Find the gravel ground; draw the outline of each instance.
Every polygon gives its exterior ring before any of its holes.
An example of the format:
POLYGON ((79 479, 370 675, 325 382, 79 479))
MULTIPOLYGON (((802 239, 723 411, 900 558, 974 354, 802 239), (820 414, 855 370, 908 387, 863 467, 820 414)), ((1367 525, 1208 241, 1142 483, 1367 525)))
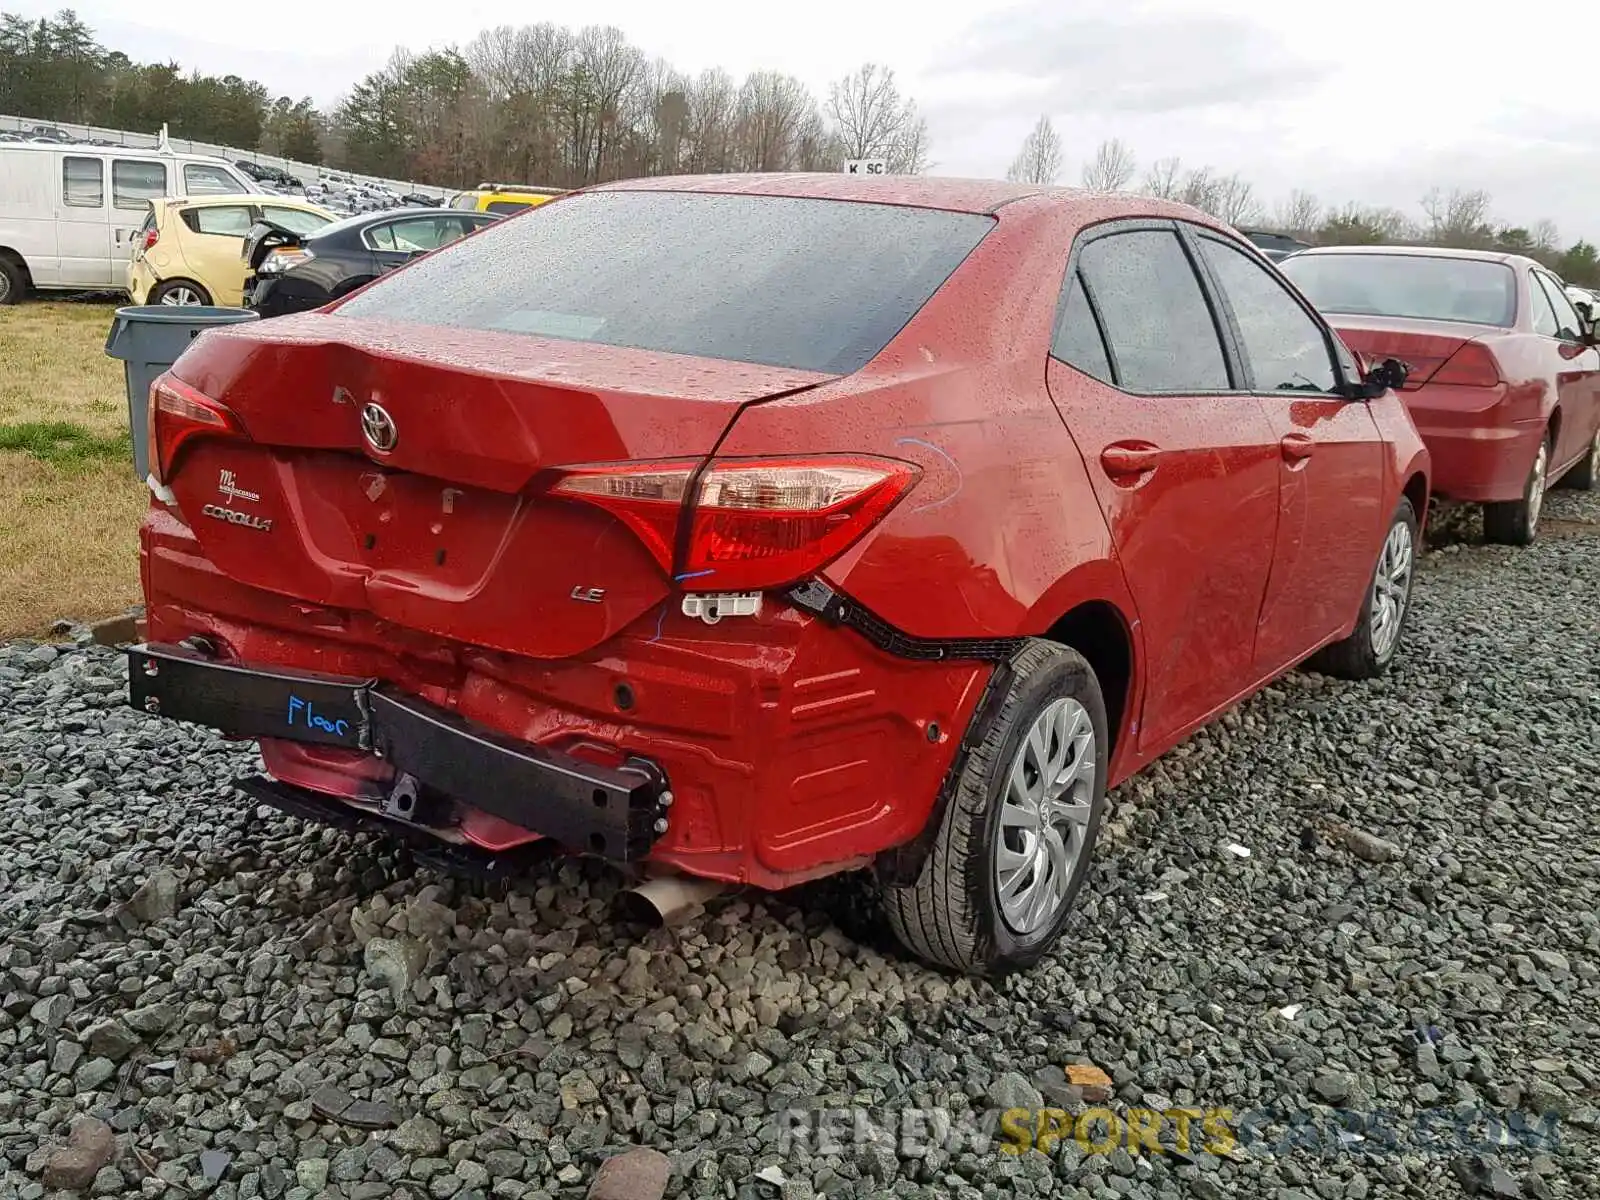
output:
POLYGON ((616 879, 593 863, 554 863, 512 888, 436 876, 384 842, 309 827, 244 803, 226 784, 252 765, 252 751, 122 709, 119 659, 97 648, 0 647, 0 1200, 76 1183, 97 1196, 581 1197, 602 1157, 645 1144, 672 1156, 671 1194, 731 1197, 1052 1195, 1106 1197, 1600 1196, 1600 839, 1592 829, 1600 808, 1600 501, 1557 491, 1544 540, 1529 552, 1481 546, 1469 526, 1441 530, 1425 563, 1401 670, 1363 687, 1293 674, 1119 790, 1097 868, 1066 949, 1032 973, 993 986, 935 974, 896 954, 859 883, 830 881, 801 896, 726 898, 679 930, 642 934, 611 919, 616 879), (996 1154, 971 1114, 1045 1105, 1080 1112, 1110 1092, 1109 1109, 1230 1109, 1237 1145, 1163 1124, 1163 1150, 1108 1148, 1103 1121, 1041 1153, 996 1154), (935 1145, 854 1136, 846 1118, 831 1143, 776 1113, 865 1108, 864 1135, 906 1108, 949 1113, 957 1133, 935 1145), (1493 1147, 1494 1116, 1514 1144, 1493 1147))

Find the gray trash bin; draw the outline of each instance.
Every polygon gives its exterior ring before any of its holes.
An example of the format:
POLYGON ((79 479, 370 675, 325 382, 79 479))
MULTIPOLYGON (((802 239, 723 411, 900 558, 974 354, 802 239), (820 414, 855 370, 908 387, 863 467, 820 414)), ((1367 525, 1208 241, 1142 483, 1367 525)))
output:
POLYGON ((150 387, 155 378, 175 363, 194 338, 207 328, 257 320, 260 314, 249 309, 207 306, 146 305, 118 307, 105 347, 106 354, 124 362, 129 415, 136 475, 142 482, 149 472, 147 407, 150 387))

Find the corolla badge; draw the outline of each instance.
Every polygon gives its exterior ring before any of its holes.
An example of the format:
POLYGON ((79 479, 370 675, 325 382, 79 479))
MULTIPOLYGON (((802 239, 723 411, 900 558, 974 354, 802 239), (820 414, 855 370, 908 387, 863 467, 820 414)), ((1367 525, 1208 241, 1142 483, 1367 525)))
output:
POLYGON ((361 421, 363 435, 370 448, 377 453, 386 454, 394 449, 398 441, 398 431, 392 416, 378 403, 368 403, 362 408, 361 421))

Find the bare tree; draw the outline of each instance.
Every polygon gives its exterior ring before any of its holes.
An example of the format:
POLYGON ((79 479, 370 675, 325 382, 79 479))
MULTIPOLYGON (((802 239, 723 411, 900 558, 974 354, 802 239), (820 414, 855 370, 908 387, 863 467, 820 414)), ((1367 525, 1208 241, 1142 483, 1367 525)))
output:
POLYGON ((1184 188, 1181 160, 1175 156, 1155 161, 1146 173, 1141 189, 1146 195, 1161 199, 1178 199, 1182 196, 1184 188))
POLYGON ((1115 192, 1124 190, 1134 176, 1136 169, 1136 160, 1130 148, 1119 139, 1113 138, 1100 143, 1093 158, 1082 168, 1082 185, 1091 192, 1115 192))
POLYGON ((1531 231, 1533 245, 1538 250, 1546 252, 1555 252, 1559 247, 1559 231, 1554 222, 1547 218, 1536 222, 1531 231))
POLYGON ((771 71, 761 71, 749 75, 739 92, 736 123, 737 159, 742 169, 767 172, 793 170, 798 164, 797 143, 803 127, 816 112, 815 102, 803 83, 794 77, 771 71))
POLYGON ((869 62, 831 86, 826 109, 835 126, 845 159, 881 158, 887 160, 889 170, 896 173, 914 173, 925 166, 926 126, 912 102, 900 95, 891 69, 869 62))
POLYGON ((1421 199, 1421 206, 1428 220, 1428 238, 1435 242, 1466 246, 1485 245, 1492 241, 1493 233, 1490 223, 1490 195, 1483 190, 1454 188, 1447 194, 1435 186, 1421 199))
POLYGON ((903 131, 897 150, 897 156, 891 158, 891 168, 907 174, 922 173, 930 168, 927 122, 918 114, 903 131), (897 168, 893 165, 896 161, 900 164, 897 168))
POLYGON ((1063 154, 1061 142, 1049 118, 1046 114, 1041 117, 1025 139, 1019 152, 1008 169, 1007 178, 1012 181, 1036 184, 1053 184, 1061 171, 1063 154))
POLYGON ((1235 173, 1215 180, 1214 204, 1207 211, 1230 225, 1239 226, 1256 222, 1261 216, 1261 207, 1255 197, 1252 185, 1235 173))
POLYGON ((731 170, 733 131, 737 113, 737 90, 731 77, 721 69, 707 69, 686 87, 687 112, 685 127, 684 169, 698 173, 731 170))
POLYGON ((1304 190, 1296 189, 1291 192, 1286 200, 1278 204, 1272 222, 1280 231, 1304 238, 1314 233, 1322 225, 1322 211, 1321 204, 1314 195, 1304 190))

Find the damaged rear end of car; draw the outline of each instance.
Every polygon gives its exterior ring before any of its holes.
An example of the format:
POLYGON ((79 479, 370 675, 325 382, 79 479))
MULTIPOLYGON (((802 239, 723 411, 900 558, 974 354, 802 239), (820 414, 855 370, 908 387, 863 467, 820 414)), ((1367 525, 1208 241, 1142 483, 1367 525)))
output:
POLYGON ((964 728, 990 668, 978 662, 927 663, 888 653, 789 598, 860 542, 918 483, 916 463, 880 453, 718 454, 744 410, 824 389, 844 389, 965 259, 993 221, 967 214, 758 197, 614 192, 573 196, 413 265, 331 309, 205 335, 151 391, 152 506, 140 538, 149 640, 129 651, 132 703, 147 711, 259 740, 267 775, 244 781, 250 795, 302 815, 381 828, 493 863, 539 844, 773 888, 859 864, 919 833, 954 753, 894 698, 915 688, 947 728, 964 728), (917 246, 915 263, 854 269, 832 296, 792 260, 802 245, 830 271, 827 250, 864 244, 917 246), (769 244, 770 278, 708 280, 704 229, 746 246, 769 244))

